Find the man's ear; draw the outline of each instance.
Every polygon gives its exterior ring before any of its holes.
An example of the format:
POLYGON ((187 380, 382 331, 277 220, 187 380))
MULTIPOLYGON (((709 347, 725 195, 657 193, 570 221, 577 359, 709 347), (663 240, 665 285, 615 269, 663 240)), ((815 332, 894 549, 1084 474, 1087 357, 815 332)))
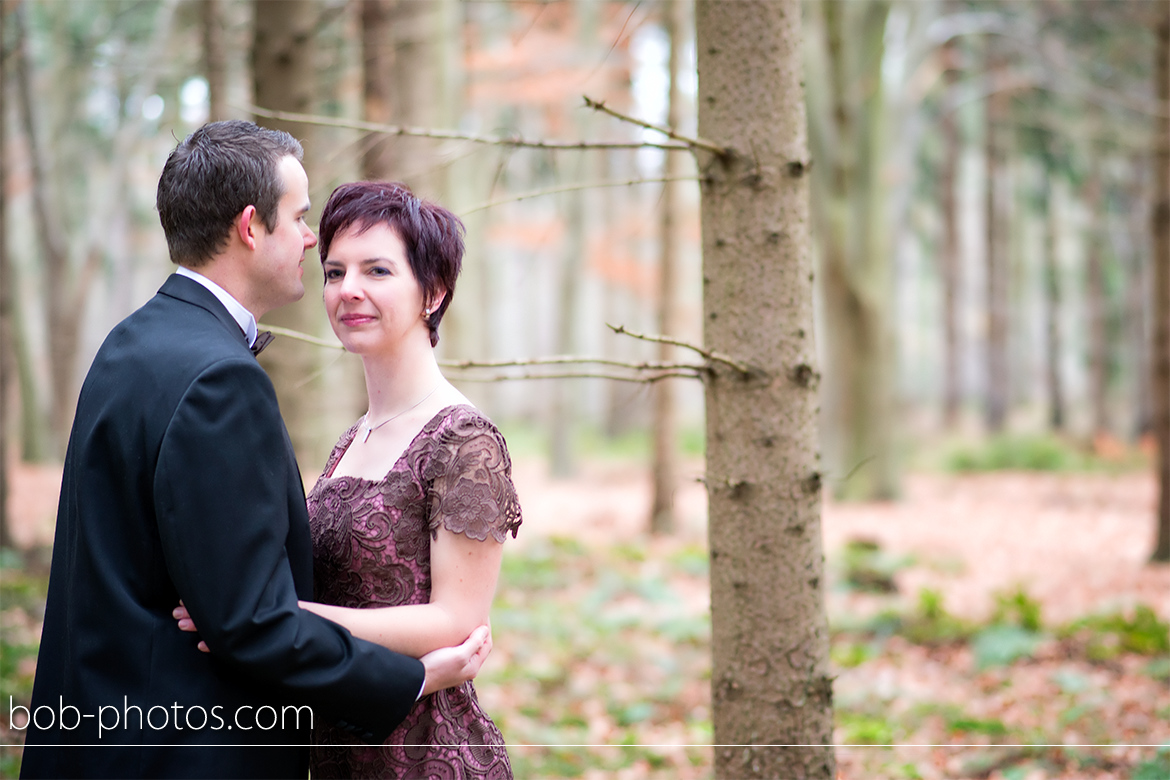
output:
POLYGON ((248 248, 254 251, 256 248, 256 233, 258 229, 259 221, 257 210, 254 206, 249 205, 238 215, 235 221, 235 228, 240 239, 248 248))

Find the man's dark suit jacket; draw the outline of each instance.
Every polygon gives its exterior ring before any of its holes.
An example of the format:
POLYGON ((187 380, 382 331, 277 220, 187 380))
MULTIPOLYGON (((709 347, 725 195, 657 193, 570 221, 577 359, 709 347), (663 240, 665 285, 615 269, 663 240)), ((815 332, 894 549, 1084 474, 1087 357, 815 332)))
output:
POLYGON ((298 729, 293 708, 305 705, 368 742, 381 742, 410 710, 424 679, 422 663, 354 638, 339 626, 297 608, 297 598, 312 599, 311 545, 303 487, 272 384, 249 351, 240 328, 213 294, 196 282, 177 275, 169 278, 154 298, 112 330, 95 358, 81 392, 64 468, 45 619, 31 707, 36 723, 28 728, 21 777, 307 777, 308 710, 301 710, 298 729), (171 612, 182 598, 212 654, 198 652, 196 634, 180 632, 171 612))

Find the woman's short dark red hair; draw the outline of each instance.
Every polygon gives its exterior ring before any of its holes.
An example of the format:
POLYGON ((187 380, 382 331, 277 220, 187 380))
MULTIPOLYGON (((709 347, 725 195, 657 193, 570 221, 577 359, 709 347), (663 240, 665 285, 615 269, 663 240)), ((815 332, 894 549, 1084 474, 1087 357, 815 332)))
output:
POLYGON ((403 242, 411 269, 422 290, 424 300, 431 306, 441 289, 447 294, 427 319, 432 347, 438 343, 438 326, 453 296, 463 257, 465 226, 455 214, 437 204, 417 198, 405 184, 395 182, 361 181, 342 185, 335 189, 324 206, 319 227, 319 253, 322 263, 326 262, 333 239, 348 230, 360 234, 380 223, 390 227, 403 242))

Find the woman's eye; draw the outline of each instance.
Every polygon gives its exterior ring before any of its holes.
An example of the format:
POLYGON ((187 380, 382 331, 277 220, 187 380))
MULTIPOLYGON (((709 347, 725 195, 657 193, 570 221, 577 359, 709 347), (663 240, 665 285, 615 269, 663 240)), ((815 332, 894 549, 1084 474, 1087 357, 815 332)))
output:
POLYGON ((334 280, 339 279, 343 276, 342 272, 338 269, 326 269, 325 276, 326 280, 334 280))
POLYGON ((373 266, 370 270, 371 275, 378 276, 384 276, 389 274, 389 270, 383 267, 377 266, 373 266))

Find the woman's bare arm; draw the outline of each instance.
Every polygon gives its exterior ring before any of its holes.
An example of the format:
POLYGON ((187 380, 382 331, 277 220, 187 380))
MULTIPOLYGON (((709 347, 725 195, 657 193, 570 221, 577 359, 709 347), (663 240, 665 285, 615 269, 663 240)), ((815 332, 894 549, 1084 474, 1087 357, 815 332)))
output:
POLYGON ((484 541, 477 541, 439 526, 437 539, 431 542, 431 601, 426 604, 357 609, 302 601, 300 606, 347 628, 353 635, 407 655, 418 657, 439 648, 459 644, 479 626, 487 624, 503 555, 503 545, 489 537, 484 541))

